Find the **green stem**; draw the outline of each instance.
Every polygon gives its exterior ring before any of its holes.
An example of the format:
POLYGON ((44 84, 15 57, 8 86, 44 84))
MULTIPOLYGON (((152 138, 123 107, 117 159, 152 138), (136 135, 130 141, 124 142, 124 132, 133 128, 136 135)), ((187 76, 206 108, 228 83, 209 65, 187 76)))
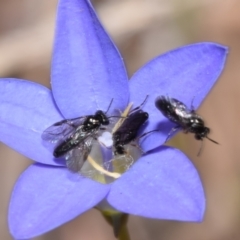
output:
POLYGON ((111 214, 108 212, 102 212, 102 213, 104 217, 107 221, 113 228, 113 230, 115 237, 119 240, 130 240, 130 236, 128 232, 127 225, 128 215, 123 213, 118 212, 112 213, 111 214))
POLYGON ((118 240, 130 240, 130 237, 127 226, 125 223, 124 226, 123 224, 119 233, 118 240))

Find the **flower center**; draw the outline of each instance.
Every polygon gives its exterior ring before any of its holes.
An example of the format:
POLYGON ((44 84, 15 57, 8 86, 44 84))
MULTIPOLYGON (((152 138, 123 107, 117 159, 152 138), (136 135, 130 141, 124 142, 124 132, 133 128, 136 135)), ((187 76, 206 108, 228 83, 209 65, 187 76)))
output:
POLYGON ((114 121, 110 124, 104 130, 100 130, 98 138, 93 140, 92 148, 90 153, 80 172, 81 175, 88 177, 92 179, 101 183, 107 184, 112 182, 118 178, 126 171, 130 168, 132 164, 138 160, 142 154, 142 152, 138 145, 137 141, 134 140, 127 144, 124 144, 124 154, 117 154, 114 148, 115 148, 113 138, 114 133, 118 130, 128 116, 132 106, 131 102, 121 115, 121 117, 116 121, 114 121))

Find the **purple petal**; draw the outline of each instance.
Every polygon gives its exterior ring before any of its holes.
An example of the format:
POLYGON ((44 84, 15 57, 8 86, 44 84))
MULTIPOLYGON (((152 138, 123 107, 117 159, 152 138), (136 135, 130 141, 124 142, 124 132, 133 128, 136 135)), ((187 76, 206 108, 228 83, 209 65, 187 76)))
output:
POLYGON ((31 238, 44 233, 61 225, 62 224, 71 220, 94 206, 105 197, 109 190, 110 185, 104 185, 93 181, 89 179, 83 178, 79 175, 70 173, 66 168, 53 167, 49 167, 38 164, 29 167, 20 177, 14 188, 10 204, 9 215, 9 221, 10 231, 13 236, 17 238, 31 238))
POLYGON ((51 91, 42 85, 29 81, 17 79, 0 79, 0 141, 4 143, 20 153, 33 160, 39 162, 54 165, 58 164, 54 160, 52 152, 52 149, 47 149, 43 144, 41 137, 42 132, 48 127, 54 123, 62 119, 61 115, 56 108, 52 96, 51 91))
POLYGON ((223 69, 227 53, 227 49, 223 46, 212 43, 198 43, 174 50, 152 60, 138 71, 135 74, 130 81, 130 92, 131 100, 135 105, 139 105, 145 98, 148 93, 149 97, 144 107, 144 108, 149 114, 149 123, 145 130, 145 132, 155 129, 160 129, 159 133, 150 134, 147 140, 143 142, 142 148, 146 151, 162 144, 166 139, 166 137, 173 125, 165 118, 155 106, 155 100, 159 95, 163 95, 175 98, 181 101, 190 108, 192 103, 195 109, 200 105, 215 83, 223 69))
POLYGON ((179 151, 179 150, 167 147, 163 147, 154 153, 144 156, 128 171, 118 180, 114 182, 108 197, 107 199, 110 204, 118 210, 126 213, 153 218, 174 220, 189 221, 201 221, 202 219, 205 208, 205 199, 203 190, 199 176, 194 166, 184 154, 179 151))
POLYGON ((101 110, 106 111, 113 98, 113 104, 112 109, 116 108, 123 110, 126 106, 129 94, 128 89, 128 81, 124 65, 121 57, 118 51, 105 31, 99 21, 89 1, 85 0, 59 0, 55 41, 52 65, 52 86, 54 97, 63 115, 67 118, 71 118, 89 114, 93 114, 97 110, 101 110))

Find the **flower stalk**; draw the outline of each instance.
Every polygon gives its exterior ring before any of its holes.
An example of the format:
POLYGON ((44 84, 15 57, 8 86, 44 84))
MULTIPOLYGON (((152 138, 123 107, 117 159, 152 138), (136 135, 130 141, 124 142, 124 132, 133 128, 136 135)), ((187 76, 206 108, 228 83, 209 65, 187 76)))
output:
POLYGON ((119 240, 130 240, 130 237, 127 226, 128 216, 130 215, 119 212, 113 212, 103 211, 102 214, 106 220, 113 228, 114 236, 119 240))

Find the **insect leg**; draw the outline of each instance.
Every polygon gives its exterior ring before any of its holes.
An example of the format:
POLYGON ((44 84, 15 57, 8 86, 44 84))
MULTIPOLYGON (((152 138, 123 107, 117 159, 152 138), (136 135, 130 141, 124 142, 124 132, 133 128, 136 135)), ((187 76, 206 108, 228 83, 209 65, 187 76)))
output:
MULTIPOLYGON (((160 131, 158 130, 154 130, 144 133, 140 136, 139 136, 132 141, 137 141, 138 142, 140 138, 141 138, 153 132, 160 131)), ((147 153, 143 151, 141 147, 137 144, 131 143, 131 145, 137 148, 141 151, 142 154, 146 154, 147 153)))
POLYGON ((175 126, 177 127, 173 127, 168 134, 167 138, 166 138, 165 142, 167 142, 170 136, 176 131, 182 127, 178 126, 175 126))
POLYGON ((199 157, 202 151, 203 147, 203 140, 201 138, 201 143, 200 148, 197 155, 199 157))
POLYGON ((147 153, 143 151, 143 150, 138 144, 130 143, 131 146, 136 147, 139 151, 140 149, 140 151, 142 155, 147 153))
POLYGON ((153 132, 160 131, 158 130, 154 130, 144 133, 140 136, 133 140, 136 141, 137 141, 141 138, 153 132))

